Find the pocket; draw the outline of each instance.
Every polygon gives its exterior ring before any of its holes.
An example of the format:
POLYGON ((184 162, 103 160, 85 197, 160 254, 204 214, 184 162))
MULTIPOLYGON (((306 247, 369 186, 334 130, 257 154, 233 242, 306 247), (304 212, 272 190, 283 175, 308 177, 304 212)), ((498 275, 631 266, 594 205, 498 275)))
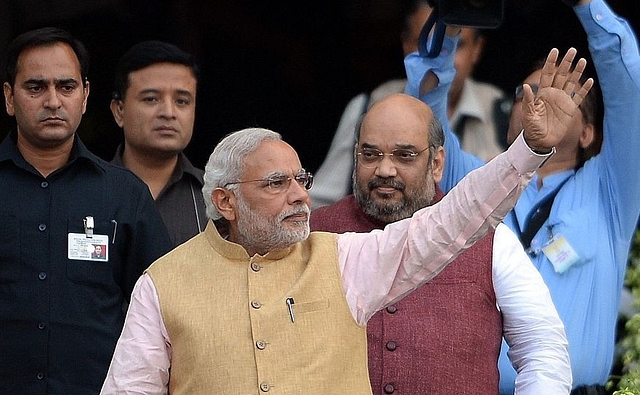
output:
POLYGON ((295 314, 300 314, 302 315, 315 312, 321 311, 329 308, 329 301, 325 299, 326 300, 321 300, 303 303, 297 303, 292 305, 292 309, 295 314))
POLYGON ((577 260, 572 266, 576 266, 595 261, 599 249, 610 240, 608 231, 609 227, 604 216, 596 215, 587 209, 581 207, 563 211, 557 216, 551 216, 548 225, 548 234, 543 246, 549 245, 552 241, 562 237, 565 239, 566 243, 575 253, 577 260))
MULTIPOLYGON (((114 284, 113 264, 114 260, 112 256, 112 251, 108 251, 109 260, 105 261, 100 260, 68 259, 66 268, 67 278, 74 283, 92 286, 110 286, 114 284)), ((94 219, 94 235, 106 235, 110 241, 113 230, 113 226, 110 221, 102 219, 94 219)), ((68 233, 84 233, 83 220, 81 219, 70 219, 68 225, 68 233)), ((108 242, 103 248, 111 249, 116 247, 108 242)), ((104 256, 107 251, 103 251, 104 256)), ((65 246, 68 250, 69 245, 65 246)))
POLYGON ((113 274, 111 269, 111 265, 107 262, 86 261, 80 260, 68 260, 67 265, 67 278, 74 283, 94 286, 109 285, 113 283, 113 274))

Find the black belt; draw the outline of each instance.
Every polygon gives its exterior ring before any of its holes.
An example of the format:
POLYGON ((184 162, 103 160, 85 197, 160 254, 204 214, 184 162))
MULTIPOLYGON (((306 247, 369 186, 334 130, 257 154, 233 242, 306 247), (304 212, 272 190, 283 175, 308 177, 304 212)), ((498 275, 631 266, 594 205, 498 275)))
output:
POLYGON ((607 393, 604 386, 600 385, 592 385, 586 386, 585 385, 577 387, 571 391, 570 395, 607 395, 607 393))

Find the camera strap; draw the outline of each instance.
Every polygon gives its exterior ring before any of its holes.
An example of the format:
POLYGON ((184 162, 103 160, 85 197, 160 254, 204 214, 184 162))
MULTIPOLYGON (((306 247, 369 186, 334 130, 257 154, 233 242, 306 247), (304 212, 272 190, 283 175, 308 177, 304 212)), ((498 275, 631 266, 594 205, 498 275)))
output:
POLYGON ((419 36, 419 55, 425 57, 434 58, 438 56, 441 50, 443 43, 446 28, 445 24, 439 15, 438 5, 435 5, 429 17, 423 27, 419 36), (433 34, 430 33, 433 29, 433 34))
POLYGON ((549 217, 552 206, 556 196, 561 188, 569 178, 568 178, 559 185, 556 188, 552 193, 545 197, 543 201, 532 211, 531 211, 527 217, 525 228, 520 233, 520 240, 526 252, 530 249, 531 241, 544 223, 549 217))

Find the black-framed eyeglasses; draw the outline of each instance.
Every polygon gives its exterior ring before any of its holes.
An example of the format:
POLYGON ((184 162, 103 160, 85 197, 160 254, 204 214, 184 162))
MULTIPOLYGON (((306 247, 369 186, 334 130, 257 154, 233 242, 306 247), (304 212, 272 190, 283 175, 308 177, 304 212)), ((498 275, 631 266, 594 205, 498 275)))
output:
POLYGON ((292 180, 295 180, 299 185, 307 190, 311 189, 313 185, 313 174, 303 169, 299 173, 292 177, 285 174, 275 174, 263 179, 230 182, 225 184, 224 189, 229 185, 256 182, 262 182, 268 191, 275 194, 283 192, 289 189, 292 180))
MULTIPOLYGON (((523 91, 523 84, 521 84, 516 87, 514 95, 514 101, 519 101, 523 99, 524 92, 523 91)), ((533 92, 536 96, 539 88, 539 85, 534 83, 530 83, 532 84, 529 84, 533 92)))
POLYGON ((411 165, 416 160, 419 155, 430 148, 432 146, 427 146, 427 147, 417 152, 409 149, 396 148, 389 153, 385 153, 376 148, 362 148, 357 151, 358 163, 365 168, 375 168, 380 164, 385 156, 389 156, 394 164, 402 167, 411 165))

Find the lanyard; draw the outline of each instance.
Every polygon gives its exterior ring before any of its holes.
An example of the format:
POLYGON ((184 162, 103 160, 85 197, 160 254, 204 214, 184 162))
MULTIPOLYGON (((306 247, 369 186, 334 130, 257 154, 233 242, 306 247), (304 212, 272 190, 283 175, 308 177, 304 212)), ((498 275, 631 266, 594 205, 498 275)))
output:
MULTIPOLYGON (((548 195, 539 203, 535 209, 528 214, 525 228, 520 233, 520 240, 525 250, 529 250, 531 242, 534 237, 544 223, 549 217, 552 205, 558 192, 570 177, 569 177, 558 185, 554 191, 548 195)), ((519 229, 522 228, 518 222, 519 229)), ((516 221, 519 222, 516 215, 516 221)))

